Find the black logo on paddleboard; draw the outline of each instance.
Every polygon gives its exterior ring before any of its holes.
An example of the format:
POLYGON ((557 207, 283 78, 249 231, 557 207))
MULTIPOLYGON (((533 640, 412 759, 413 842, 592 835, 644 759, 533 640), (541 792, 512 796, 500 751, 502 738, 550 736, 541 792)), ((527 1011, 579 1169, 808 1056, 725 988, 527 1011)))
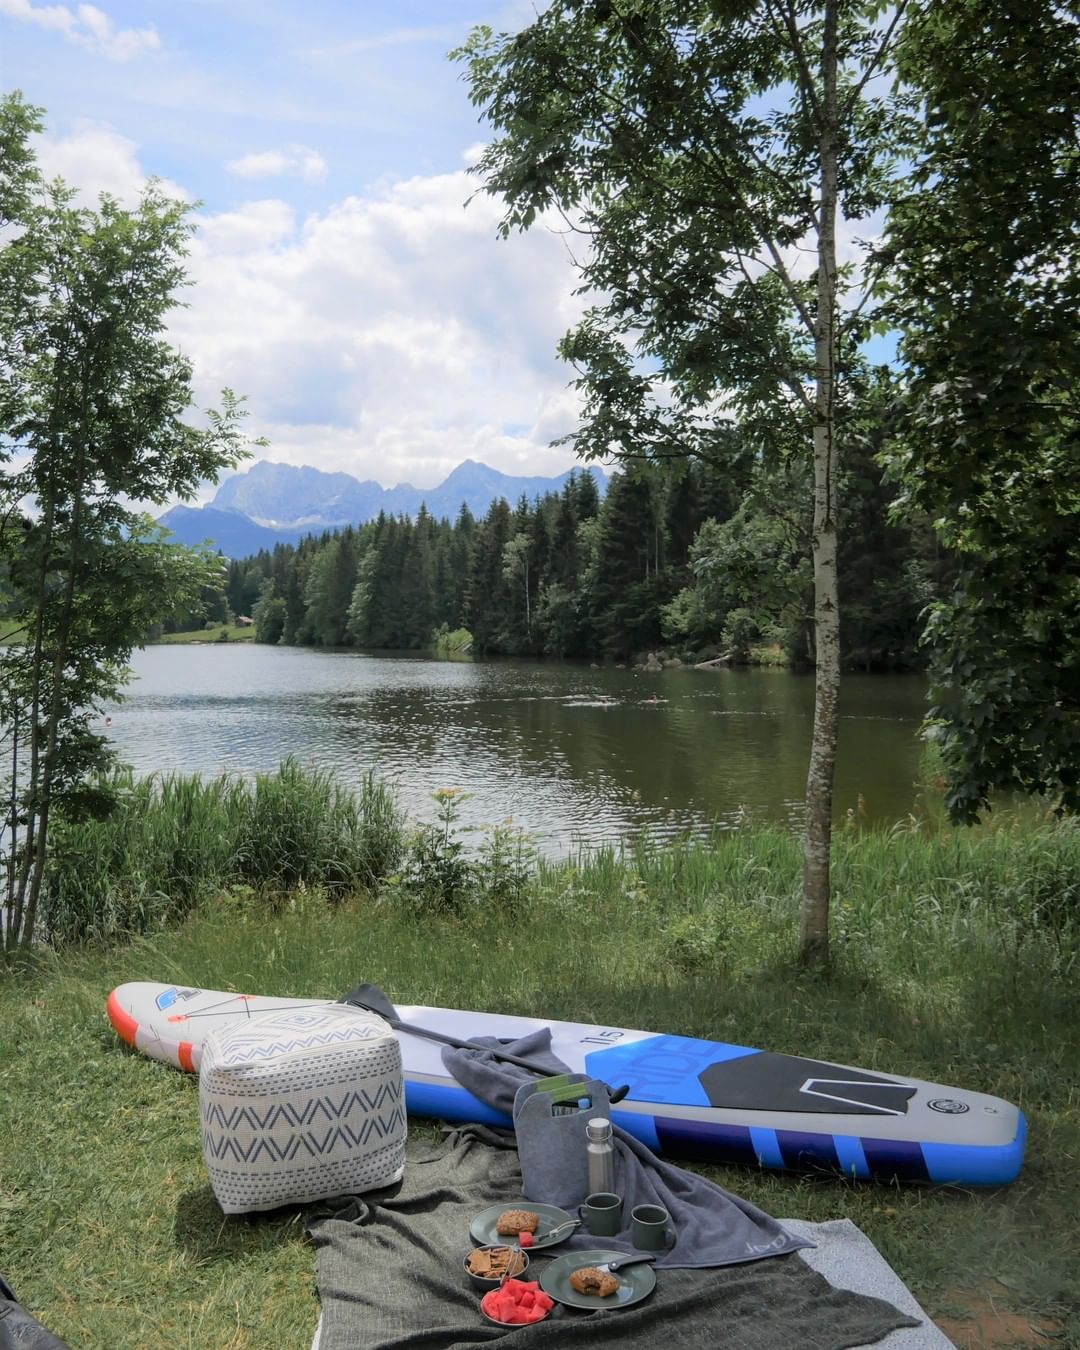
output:
POLYGON ((928 1104, 931 1109, 940 1113, 957 1115, 967 1113, 970 1108, 966 1103, 955 1099, 945 1098, 932 1099, 928 1104))
POLYGON ((770 1052, 749 1052, 711 1064, 697 1076, 710 1104, 723 1109, 855 1115, 903 1116, 916 1090, 915 1086, 900 1080, 828 1063, 770 1052))

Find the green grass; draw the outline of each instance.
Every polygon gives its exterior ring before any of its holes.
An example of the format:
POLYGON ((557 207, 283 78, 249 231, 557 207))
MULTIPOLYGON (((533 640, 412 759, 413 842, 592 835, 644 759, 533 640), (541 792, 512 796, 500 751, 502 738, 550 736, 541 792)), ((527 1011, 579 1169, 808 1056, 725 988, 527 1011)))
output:
POLYGON ((254 626, 221 625, 191 631, 163 634, 154 641, 160 644, 214 643, 221 641, 253 641, 255 636, 254 626))
POLYGON ((196 1083, 125 1049, 104 1020, 105 994, 120 981, 146 979, 278 994, 336 995, 363 979, 379 983, 393 999, 667 1030, 900 1072, 1001 1095, 1022 1105, 1030 1124, 1029 1158, 1017 1183, 990 1193, 854 1183, 833 1177, 794 1177, 731 1167, 702 1170, 773 1214, 819 1220, 847 1217, 864 1230, 931 1312, 949 1312, 958 1291, 994 1287, 997 1301, 1057 1319, 1067 1343, 1080 1345, 1080 830, 1031 822, 969 832, 840 832, 835 846, 835 971, 824 984, 799 973, 793 961, 800 863, 796 841, 774 829, 721 836, 712 848, 696 844, 538 865, 526 889, 495 903, 478 887, 451 914, 425 908, 398 885, 330 907, 317 888, 300 888, 267 904, 253 887, 206 904, 178 928, 152 933, 112 949, 45 953, 0 981, 4 1093, 0 1094, 0 1137, 7 1139, 0 1196, 0 1253, 15 1289, 55 1332, 79 1347, 278 1347, 307 1345, 318 1313, 302 1214, 290 1210, 250 1221, 223 1218, 212 1198, 200 1155, 196 1083))

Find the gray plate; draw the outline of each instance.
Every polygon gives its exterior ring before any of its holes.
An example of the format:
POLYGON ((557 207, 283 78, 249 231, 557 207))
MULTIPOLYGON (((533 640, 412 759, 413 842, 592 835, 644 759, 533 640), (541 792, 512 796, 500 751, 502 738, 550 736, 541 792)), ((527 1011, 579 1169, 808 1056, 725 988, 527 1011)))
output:
POLYGON ((598 1265, 626 1256, 626 1252, 598 1249, 589 1251, 575 1251, 553 1260, 540 1274, 539 1281, 543 1291, 558 1302, 590 1311, 606 1309, 615 1310, 627 1307, 646 1298, 655 1289, 656 1275, 651 1264, 643 1263, 630 1266, 624 1271, 614 1273, 620 1284, 619 1290, 607 1297, 579 1294, 569 1283, 570 1274, 583 1267, 598 1265))
POLYGON ((574 1217, 556 1206, 523 1200, 506 1202, 491 1206, 475 1217, 470 1227, 470 1236, 480 1245, 514 1245, 514 1238, 496 1233, 496 1222, 499 1216, 510 1209, 525 1209, 538 1215, 540 1221, 531 1245, 523 1250, 529 1252, 564 1241, 577 1230, 573 1229, 554 1239, 544 1237, 558 1226, 568 1222, 574 1217))

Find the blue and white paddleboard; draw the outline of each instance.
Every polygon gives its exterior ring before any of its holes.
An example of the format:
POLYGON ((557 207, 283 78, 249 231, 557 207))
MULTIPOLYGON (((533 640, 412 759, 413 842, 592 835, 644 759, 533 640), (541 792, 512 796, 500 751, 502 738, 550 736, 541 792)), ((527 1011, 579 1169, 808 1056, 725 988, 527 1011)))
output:
MULTIPOLYGON (((780 1169, 838 1171, 852 1177, 982 1186, 999 1186, 1015 1180, 1023 1160, 1027 1124, 1018 1108, 999 1098, 920 1080, 712 1041, 621 1028, 417 1006, 397 1007, 400 1020, 465 1040, 486 1035, 511 1040, 550 1027, 553 1052, 569 1069, 630 1090, 612 1113, 614 1121, 658 1153, 711 1162, 735 1162, 780 1169)), ((192 1072, 198 1071, 204 1039, 211 1031, 264 1013, 321 1008, 333 1000, 279 998, 148 983, 127 983, 110 993, 107 1014, 121 1038, 152 1058, 192 1072)), ((437 1044, 399 1030, 409 1114, 511 1127, 510 1119, 479 1101, 447 1073, 437 1044)))

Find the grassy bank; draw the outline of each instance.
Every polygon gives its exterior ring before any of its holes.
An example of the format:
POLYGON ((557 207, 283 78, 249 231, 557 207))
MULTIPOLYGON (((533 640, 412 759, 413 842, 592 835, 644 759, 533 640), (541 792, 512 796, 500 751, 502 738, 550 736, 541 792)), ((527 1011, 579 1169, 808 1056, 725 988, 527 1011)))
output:
POLYGON ((805 980, 792 964, 800 860, 796 843, 779 830, 728 834, 711 847, 691 845, 526 868, 504 841, 464 876, 433 830, 403 853, 396 870, 366 893, 329 904, 317 881, 281 888, 237 883, 172 927, 154 929, 111 950, 84 948, 39 958, 0 982, 4 1091, 0 1099, 0 1134, 8 1140, 0 1199, 0 1249, 6 1274, 40 1317, 75 1347, 279 1347, 308 1345, 317 1313, 302 1213, 289 1211, 250 1221, 224 1220, 209 1191, 200 1153, 195 1082, 126 1051, 106 1024, 107 989, 125 980, 150 979, 282 994, 336 995, 361 980, 377 981, 400 1003, 423 1002, 669 1030, 901 1072, 999 1094, 1022 1105, 1032 1127, 1028 1159, 1018 1183, 997 1193, 969 1193, 713 1168, 707 1174, 775 1214, 821 1220, 847 1216, 865 1231, 932 1312, 946 1315, 973 1290, 1028 1314, 1051 1317, 1066 1344, 1080 1344, 1080 1017, 1080 830, 1030 824, 976 832, 840 833, 836 848, 836 971, 826 984, 805 980), (422 885, 420 856, 442 879, 422 885))
POLYGON ((204 643, 219 643, 239 641, 253 641, 255 634, 254 625, 240 626, 232 624, 227 625, 224 624, 192 631, 162 634, 154 643, 166 645, 204 643))

